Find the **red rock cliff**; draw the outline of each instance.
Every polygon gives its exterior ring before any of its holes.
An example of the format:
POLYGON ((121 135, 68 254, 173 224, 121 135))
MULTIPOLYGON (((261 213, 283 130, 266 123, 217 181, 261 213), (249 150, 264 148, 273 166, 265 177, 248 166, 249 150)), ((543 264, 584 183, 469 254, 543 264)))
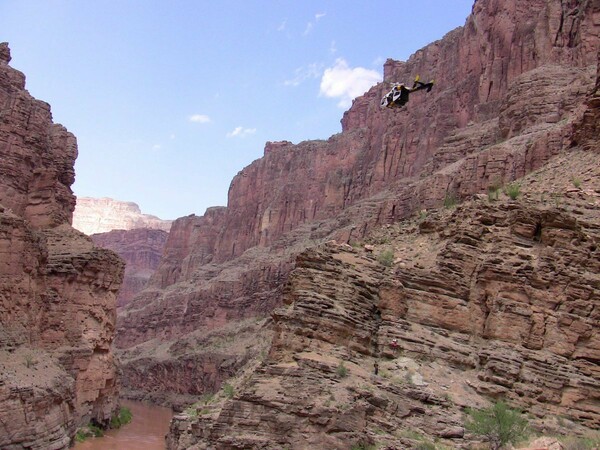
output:
MULTIPOLYGON (((589 87, 595 72, 598 38, 598 2, 538 0, 526 3, 484 0, 476 2, 466 24, 417 52, 406 62, 388 60, 384 66, 384 81, 354 101, 342 120, 343 132, 325 141, 308 141, 295 145, 289 142, 267 143, 263 157, 242 170, 231 182, 225 219, 219 222, 205 251, 220 262, 238 256, 250 247, 271 245, 279 237, 302 224, 332 217, 356 202, 399 188, 403 197, 417 194, 416 201, 398 200, 387 203, 378 220, 404 217, 425 201, 433 204, 443 199, 447 189, 447 182, 416 185, 410 194, 406 193, 406 184, 451 164, 483 147, 501 142, 537 124, 558 123, 569 118, 589 87), (379 100, 391 81, 410 81, 417 74, 436 79, 435 89, 429 94, 415 93, 406 109, 398 112, 380 109, 379 100)), ((485 174, 465 174, 469 179, 456 188, 464 195, 485 191, 493 178, 504 180, 524 175, 558 152, 564 143, 561 136, 533 136, 532 151, 536 154, 524 160, 493 162, 476 157, 485 174)))
MULTIPOLYGON (((507 184, 545 166, 574 145, 575 130, 593 128, 596 104, 590 98, 597 71, 600 34, 598 2, 532 1, 525 6, 515 1, 477 0, 465 25, 415 53, 407 62, 388 61, 384 68, 386 81, 409 81, 417 74, 437 80, 433 92, 413 94, 406 109, 398 111, 381 110, 379 100, 389 86, 382 82, 357 99, 342 120, 343 132, 325 141, 267 143, 264 156, 241 171, 231 183, 227 208, 209 212, 203 217, 187 217, 174 222, 163 260, 150 289, 136 298, 123 314, 117 340, 137 358, 124 368, 134 367, 145 356, 159 364, 158 358, 145 346, 134 347, 155 337, 176 341, 191 332, 201 334, 265 311, 282 302, 280 280, 285 280, 296 255, 305 248, 331 238, 357 244, 378 226, 404 220, 419 210, 440 207, 445 199, 456 202, 507 184)), ((248 405, 233 404, 221 419, 229 426, 240 418, 248 405)), ((308 336, 317 324, 298 325, 301 318, 293 318, 292 325, 308 336)), ((311 293, 318 299, 329 293, 325 279, 311 293)), ((286 380, 284 391, 306 392, 286 380)), ((307 361, 306 366, 320 367, 320 361, 307 361)), ((239 444, 223 440, 224 449, 239 444)), ((539 409, 552 409, 544 399, 539 409)), ((594 141, 589 131, 585 131, 587 142, 594 141)), ((503 380, 491 376, 492 384, 503 380)), ((243 352, 232 347, 223 351, 243 352)), ((299 350, 292 342, 290 352, 299 350)), ((555 196, 555 187, 546 187, 555 196)))
POLYGON ((123 262, 112 252, 96 248, 90 239, 70 226, 75 199, 70 187, 74 179, 73 165, 77 154, 76 138, 63 127, 52 123, 49 105, 32 98, 25 89, 25 75, 9 66, 10 54, 7 44, 2 43, 0 49, 0 158, 0 448, 65 449, 70 446, 76 427, 91 420, 106 424, 117 405, 118 384, 117 369, 111 349, 116 320, 115 297, 121 283, 123 262))
POLYGON ((116 230, 90 235, 96 246, 111 250, 118 254, 126 263, 123 282, 117 298, 117 306, 120 307, 128 304, 135 295, 146 287, 148 281, 159 265, 164 246, 169 232, 157 229, 142 228, 127 230, 116 230))

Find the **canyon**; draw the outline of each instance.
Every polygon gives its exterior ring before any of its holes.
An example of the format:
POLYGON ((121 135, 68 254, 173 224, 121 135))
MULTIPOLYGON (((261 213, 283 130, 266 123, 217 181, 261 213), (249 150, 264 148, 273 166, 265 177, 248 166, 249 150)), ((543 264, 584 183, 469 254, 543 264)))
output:
POLYGON ((70 226, 76 198, 70 188, 74 180, 74 163, 77 156, 77 139, 62 126, 53 123, 49 105, 32 97, 25 88, 25 75, 9 66, 11 55, 7 43, 0 43, 0 184, 0 448, 5 449, 67 449, 72 444, 76 428, 90 422, 105 426, 117 408, 120 385, 116 361, 111 347, 116 326, 115 298, 122 281, 124 263, 115 253, 95 246, 90 238, 70 226))
POLYGON ((342 117, 342 132, 323 141, 267 142, 262 157, 240 171, 230 185, 227 207, 209 208, 203 216, 187 216, 173 222, 160 264, 145 289, 120 311, 116 342, 123 367, 124 392, 134 397, 169 404, 186 411, 173 419, 168 448, 340 448, 375 445, 414 449, 422 439, 453 447, 467 446, 477 439, 464 431, 465 409, 504 399, 528 412, 536 430, 558 433, 582 433, 599 427, 598 328, 598 50, 600 39, 600 7, 597 2, 477 0, 465 24, 403 61, 388 60, 384 65, 384 80, 359 97, 342 117), (412 80, 417 73, 435 79, 434 91, 413 97, 403 111, 380 109, 379 101, 391 82, 412 80), (381 376, 372 376, 375 361, 380 365, 381 376), (392 254, 392 263, 381 263, 384 254, 392 254), (350 375, 337 374, 341 365, 350 375))
POLYGON ((0 43, 0 343, 0 448, 68 448, 76 427, 91 421, 106 425, 121 396, 168 405, 177 410, 166 441, 169 449, 221 449, 468 448, 481 442, 464 428, 466 411, 501 399, 526 412, 533 429, 539 433, 583 435, 600 427, 600 139, 600 3, 590 0, 476 0, 464 25, 414 53, 407 61, 386 60, 383 80, 353 102, 341 119, 342 131, 326 140, 266 142, 263 156, 240 171, 231 182, 227 205, 169 222, 142 214, 135 203, 88 199, 77 203, 95 210, 74 227, 73 165, 78 152, 75 136, 52 121, 49 105, 28 95, 23 74, 10 67, 9 46, 0 43), (416 74, 436 80, 431 93, 415 93, 403 110, 382 109, 378 103, 392 82, 413 80, 416 74), (98 217, 108 209, 116 213, 104 224, 98 217))

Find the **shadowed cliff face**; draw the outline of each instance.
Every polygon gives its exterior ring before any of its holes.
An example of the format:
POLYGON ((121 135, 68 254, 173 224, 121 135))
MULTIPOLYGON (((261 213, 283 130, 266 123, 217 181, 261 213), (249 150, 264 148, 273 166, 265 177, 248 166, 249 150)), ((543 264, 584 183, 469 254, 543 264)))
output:
POLYGON ((7 65, 11 57, 6 43, 0 45, 0 216, 0 448, 69 448, 77 426, 92 420, 106 424, 117 405, 118 383, 116 366, 111 349, 116 320, 115 297, 122 279, 123 263, 114 253, 94 247, 91 240, 70 226, 75 199, 70 189, 74 176, 73 166, 77 152, 75 137, 60 126, 52 123, 49 105, 32 98, 24 88, 25 76, 7 65))
POLYGON ((140 228, 142 229, 116 230, 91 235, 94 245, 111 250, 118 254, 126 263, 123 282, 117 298, 117 306, 121 307, 129 303, 134 296, 145 288, 149 279, 159 265, 163 249, 169 232, 157 229, 140 228))

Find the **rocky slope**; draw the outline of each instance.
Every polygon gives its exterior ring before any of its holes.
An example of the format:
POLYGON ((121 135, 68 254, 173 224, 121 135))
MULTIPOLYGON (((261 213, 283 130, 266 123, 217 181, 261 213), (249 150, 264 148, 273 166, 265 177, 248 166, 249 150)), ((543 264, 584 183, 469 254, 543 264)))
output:
MULTIPOLYGON (((238 395, 228 401, 196 408, 199 418, 182 417, 173 427, 170 447, 247 448, 256 447, 347 448, 349 443, 379 442, 404 448, 415 443, 401 433, 413 428, 459 445, 463 438, 461 406, 483 404, 486 396, 506 397, 537 416, 558 413, 575 426, 597 426, 597 269, 588 260, 597 257, 596 177, 597 127, 597 80, 600 6, 597 2, 477 0, 465 24, 402 62, 388 60, 384 67, 385 81, 410 81, 417 73, 435 78, 437 87, 429 94, 414 95, 404 111, 381 110, 378 101, 389 85, 382 82, 357 99, 342 120, 343 132, 325 141, 267 143, 264 156, 241 171, 231 183, 227 208, 210 208, 203 217, 191 216, 175 220, 159 267, 146 290, 125 307, 119 319, 117 344, 122 348, 126 386, 153 397, 157 388, 182 395, 187 387, 158 378, 164 367, 185 367, 190 360, 204 359, 201 343, 206 336, 219 335, 242 320, 259 320, 285 301, 290 305, 274 313, 274 340, 267 358, 257 346, 246 351, 234 339, 218 348, 241 375, 245 358, 259 367, 240 379, 238 395), (425 221, 410 233, 430 257, 403 250, 421 265, 400 261, 392 276, 369 258, 329 248, 302 253, 306 249, 331 239, 350 244, 361 243, 381 226, 395 224, 428 210, 490 192, 534 172, 545 174, 528 182, 541 192, 519 205, 503 202, 459 208, 450 235, 444 234, 445 215, 425 221), (447 376, 457 382, 464 374, 473 386, 462 386, 450 400, 427 388, 447 376), (382 368, 418 389, 370 378, 373 360, 383 356, 382 368), (559 210, 564 190, 590 188, 568 212, 549 211, 549 201, 559 210), (385 341, 393 336, 401 341, 407 360, 390 355, 385 341), (339 381, 335 368, 344 359, 352 376, 339 381), (555 260, 574 263, 574 273, 562 273, 555 260), (569 174, 559 168, 572 161, 581 163, 569 174), (151 367, 155 375, 145 380, 136 375, 151 367), (440 357, 429 369, 418 361, 440 357), (293 266, 299 265, 287 286, 283 287, 293 266), (546 233, 554 240, 541 246, 546 233), (568 177, 555 185, 554 176, 568 177), (375 440, 378 431, 390 436, 375 440)), ((231 373, 231 364, 208 358, 193 373, 231 373)), ((194 394, 213 392, 215 377, 194 377, 194 394)), ((392 246, 401 244, 405 225, 393 225, 403 230, 388 238, 392 246)))
POLYGON ((332 242, 300 253, 283 295, 283 306, 274 312, 274 336, 270 350, 256 370, 237 379, 234 394, 199 404, 173 421, 169 448, 312 448, 345 449, 352 445, 376 445, 386 448, 414 448, 429 440, 454 448, 465 446, 474 437, 464 434, 464 406, 484 406, 490 398, 504 398, 528 411, 538 430, 572 433, 585 427, 596 430, 600 425, 600 336, 598 332, 600 297, 600 167, 597 153, 573 151, 522 180, 522 192, 515 201, 502 194, 497 199, 483 195, 453 208, 441 209, 376 231, 358 247, 332 242), (578 189, 572 183, 573 173, 581 179, 578 189), (379 363, 379 374, 374 374, 374 363, 379 363), (385 252, 390 252, 394 258, 384 259, 385 252))
POLYGON ((115 297, 121 283, 123 263, 113 252, 96 248, 90 239, 70 226, 75 199, 70 187, 74 179, 73 165, 77 154, 76 138, 62 126, 53 124, 49 105, 32 98, 25 88, 25 75, 9 66, 10 56, 8 45, 3 42, 0 46, 0 238, 0 447, 4 449, 68 449, 77 426, 92 421, 106 424, 117 405, 118 388, 117 369, 111 348, 116 322, 115 297))
POLYGON ((168 232, 171 225, 171 220, 163 220, 151 215, 142 213, 137 203, 120 201, 109 198, 100 198, 78 197, 73 215, 73 227, 88 235, 107 232, 114 230, 127 230, 143 228, 162 230, 168 232))

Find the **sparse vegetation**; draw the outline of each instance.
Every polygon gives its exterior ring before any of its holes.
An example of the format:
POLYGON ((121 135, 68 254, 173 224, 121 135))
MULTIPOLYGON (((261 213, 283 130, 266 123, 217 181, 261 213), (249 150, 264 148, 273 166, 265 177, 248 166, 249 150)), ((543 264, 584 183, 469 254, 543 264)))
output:
POLYGON ((78 429, 75 435, 75 441, 78 442, 83 442, 87 439, 88 435, 87 434, 84 430, 80 429, 78 429))
POLYGON ((227 398, 233 398, 235 391, 234 387, 230 384, 229 383, 225 383, 223 386, 223 391, 227 398))
POLYGON ((336 372, 337 376, 341 378, 346 378, 348 375, 348 370, 344 364, 344 363, 342 360, 337 367, 336 372))
POLYGON ((191 418, 196 418, 198 415, 198 410, 196 404, 195 404, 188 407, 184 410, 185 414, 189 416, 191 418))
POLYGON ((559 439, 563 445, 565 450, 591 450, 595 449, 600 448, 600 433, 596 433, 595 435, 589 436, 569 436, 563 437, 559 439))
POLYGON ((37 361, 32 354, 28 354, 23 358, 25 359, 24 364, 27 368, 31 368, 36 366, 35 365, 37 364, 37 361))
POLYGON ((447 192, 444 199, 444 208, 449 209, 456 207, 457 203, 456 193, 452 192, 447 192))
POLYGON ((465 428, 472 433, 480 436, 489 442, 492 449, 497 450, 501 447, 509 443, 515 443, 525 438, 527 434, 528 422, 522 415, 520 411, 509 408, 506 403, 499 401, 490 407, 476 410, 468 409, 469 418, 465 424, 465 428))
POLYGON ((492 183, 488 188, 488 200, 491 201, 497 201, 499 198, 500 189, 501 189, 500 185, 496 183, 492 183))
POLYGON ((378 262, 386 267, 390 267, 393 263, 394 259, 394 254, 393 250, 389 249, 385 249, 387 250, 382 251, 377 257, 378 262))
POLYGON ((577 177, 572 177, 571 180, 575 188, 579 189, 581 186, 581 179, 577 177))
POLYGON ((414 448, 417 450, 437 450, 437 446, 432 442, 428 441, 423 441, 425 442, 421 442, 414 448))
POLYGON ((516 200, 520 194, 520 190, 521 186, 520 183, 514 182, 509 184, 505 187, 505 191, 506 195, 508 195, 511 200, 516 200))
POLYGON ((121 407, 118 412, 114 414, 111 418, 110 424, 110 428, 116 429, 131 422, 132 418, 132 414, 130 410, 125 407, 121 407))
POLYGON ((210 404, 213 400, 214 398, 214 394, 212 393, 206 393, 201 396, 200 401, 202 403, 205 405, 206 405, 210 404))

